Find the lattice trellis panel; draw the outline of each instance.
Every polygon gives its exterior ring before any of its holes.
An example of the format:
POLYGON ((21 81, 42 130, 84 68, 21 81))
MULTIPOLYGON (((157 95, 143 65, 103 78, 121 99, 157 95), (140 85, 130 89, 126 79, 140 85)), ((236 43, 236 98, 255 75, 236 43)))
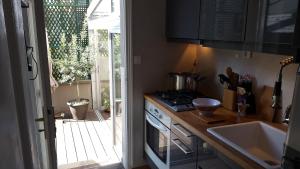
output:
MULTIPOLYGON (((80 33, 83 28, 83 24, 89 3, 89 0, 44 0, 45 22, 48 36, 48 40, 51 53, 51 57, 54 59, 58 59, 62 57, 61 53, 59 50, 60 43, 63 32, 67 35, 76 34, 79 38, 80 33)), ((60 74, 54 66, 53 71, 53 75, 56 79, 60 79, 60 74)), ((87 45, 89 39, 85 39, 78 43, 82 45, 87 45)))

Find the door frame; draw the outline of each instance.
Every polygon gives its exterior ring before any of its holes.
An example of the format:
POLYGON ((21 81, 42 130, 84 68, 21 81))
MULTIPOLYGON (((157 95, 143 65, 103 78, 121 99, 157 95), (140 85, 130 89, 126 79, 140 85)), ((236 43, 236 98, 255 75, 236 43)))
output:
POLYGON ((109 80, 110 106, 110 110, 112 130, 112 139, 113 147, 115 147, 116 143, 116 137, 115 139, 116 133, 116 126, 115 128, 116 120, 116 114, 115 97, 115 72, 114 63, 113 46, 112 42, 113 43, 112 39, 113 33, 108 30, 108 44, 109 62, 109 80))
POLYGON ((122 162, 125 169, 129 169, 133 168, 133 129, 133 71, 133 66, 132 33, 132 0, 120 0, 120 23, 121 45, 121 55, 122 59, 121 70, 121 84, 123 83, 121 91, 122 100, 124 100, 122 103, 122 109, 124 110, 122 118, 122 153, 123 151, 122 158, 122 162))

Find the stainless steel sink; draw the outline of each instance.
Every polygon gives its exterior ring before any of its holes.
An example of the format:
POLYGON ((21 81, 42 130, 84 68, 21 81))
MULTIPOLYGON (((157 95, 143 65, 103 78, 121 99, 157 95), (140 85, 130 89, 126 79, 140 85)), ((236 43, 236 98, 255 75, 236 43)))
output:
POLYGON ((281 159, 283 154, 283 150, 284 142, 287 134, 283 131, 275 128, 265 123, 258 121, 244 123, 215 127, 209 128, 206 130, 217 138, 230 146, 243 154, 256 162, 265 168, 273 169, 280 168, 281 159))

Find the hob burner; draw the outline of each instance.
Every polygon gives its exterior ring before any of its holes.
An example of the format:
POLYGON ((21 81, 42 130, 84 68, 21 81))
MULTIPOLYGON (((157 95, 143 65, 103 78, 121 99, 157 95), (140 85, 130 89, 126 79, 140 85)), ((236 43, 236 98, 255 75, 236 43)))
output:
POLYGON ((203 95, 196 92, 183 90, 181 91, 159 91, 154 93, 154 96, 157 98, 173 110, 177 112, 192 110, 196 109, 195 108, 192 103, 192 100, 199 97, 203 96, 203 95))

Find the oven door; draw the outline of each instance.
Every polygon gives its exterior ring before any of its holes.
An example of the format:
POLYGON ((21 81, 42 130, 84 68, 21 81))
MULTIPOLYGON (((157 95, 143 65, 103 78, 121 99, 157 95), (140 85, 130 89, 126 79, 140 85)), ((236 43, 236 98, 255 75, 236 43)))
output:
POLYGON ((145 147, 145 151, 155 165, 161 169, 169 169, 169 162, 170 154, 169 156, 170 134, 170 129, 165 126, 157 119, 154 116, 147 112, 145 112, 145 128, 146 132, 145 137, 146 142, 145 147))

